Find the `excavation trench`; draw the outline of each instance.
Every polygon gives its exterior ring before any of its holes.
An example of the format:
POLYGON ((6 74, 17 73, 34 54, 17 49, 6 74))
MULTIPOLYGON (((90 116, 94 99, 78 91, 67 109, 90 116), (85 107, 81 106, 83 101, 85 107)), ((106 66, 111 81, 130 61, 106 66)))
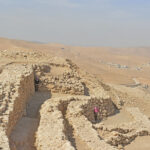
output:
POLYGON ((38 113, 41 106, 45 101, 51 97, 49 92, 35 92, 35 93, 32 98, 28 101, 28 103, 26 107, 26 112, 24 116, 18 121, 12 132, 10 136, 10 146, 11 150, 36 150, 36 147, 34 146, 35 140, 35 133, 37 130, 39 123, 40 119, 38 113))
POLYGON ((65 131, 64 131, 66 136, 70 142, 71 144, 75 149, 76 150, 77 150, 76 144, 76 140, 73 133, 73 129, 68 120, 66 117, 66 113, 68 105, 68 102, 65 102, 59 105, 59 109, 62 113, 64 121, 65 131))

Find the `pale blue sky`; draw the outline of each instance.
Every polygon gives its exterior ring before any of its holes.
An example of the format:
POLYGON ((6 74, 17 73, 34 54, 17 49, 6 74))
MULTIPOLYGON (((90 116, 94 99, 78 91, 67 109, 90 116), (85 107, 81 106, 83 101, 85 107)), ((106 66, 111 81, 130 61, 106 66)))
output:
POLYGON ((21 39, 31 41, 36 41, 58 43, 66 44, 70 45, 89 46, 110 46, 115 47, 146 46, 150 46, 150 0, 0 0, 0 37, 4 37, 17 39, 21 39))

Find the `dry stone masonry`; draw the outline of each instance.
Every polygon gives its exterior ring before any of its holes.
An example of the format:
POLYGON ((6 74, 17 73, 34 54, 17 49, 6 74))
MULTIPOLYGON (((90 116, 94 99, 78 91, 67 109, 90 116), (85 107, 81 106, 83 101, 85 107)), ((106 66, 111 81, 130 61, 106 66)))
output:
POLYGON ((33 85, 34 80, 34 76, 33 71, 31 66, 21 65, 10 65, 4 69, 2 74, 0 74, 0 82, 1 80, 0 89, 0 133, 4 134, 2 135, 4 136, 0 136, 0 144, 2 148, 2 145, 7 145, 7 150, 8 148, 8 141, 7 137, 9 137, 10 134, 18 120, 21 118, 24 112, 24 109, 28 99, 33 95, 34 91, 34 83, 33 85), (3 140, 6 139, 7 139, 7 140, 3 140))
POLYGON ((45 64, 33 65, 33 67, 35 71, 35 73, 40 80, 41 81, 40 86, 40 90, 44 90, 49 89, 52 91, 50 92, 59 93, 69 94, 80 95, 84 95, 84 85, 83 85, 80 77, 76 69, 76 66, 72 65, 72 63, 66 61, 62 64, 56 63, 58 64, 53 63, 45 64))

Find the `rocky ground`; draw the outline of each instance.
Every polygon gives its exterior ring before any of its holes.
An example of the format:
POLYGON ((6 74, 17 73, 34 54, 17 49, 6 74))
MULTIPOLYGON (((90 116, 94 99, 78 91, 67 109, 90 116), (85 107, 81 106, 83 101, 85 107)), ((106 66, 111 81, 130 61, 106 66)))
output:
POLYGON ((14 50, 16 51, 1 50, 0 53, 0 149, 5 150, 118 150, 134 150, 132 149, 146 150, 150 149, 149 138, 150 140, 150 100, 149 102, 150 95, 148 90, 144 90, 140 87, 130 87, 104 83, 93 75, 82 70, 70 60, 52 56, 45 53, 34 51, 26 51, 14 50), (98 122, 95 122, 93 112, 94 105, 99 108, 98 122), (39 79, 38 91, 35 91, 34 81, 35 77, 39 79), (142 144, 138 145, 142 140, 142 144))

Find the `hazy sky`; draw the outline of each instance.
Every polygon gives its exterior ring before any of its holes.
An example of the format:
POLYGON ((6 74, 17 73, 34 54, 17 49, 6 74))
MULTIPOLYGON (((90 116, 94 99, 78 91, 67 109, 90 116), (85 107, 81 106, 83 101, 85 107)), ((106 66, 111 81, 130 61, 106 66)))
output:
POLYGON ((111 46, 115 47, 122 46, 120 47, 131 46, 150 46, 150 0, 0 0, 0 37, 5 37, 10 38, 21 39, 31 41, 36 41, 69 44, 69 45, 92 46, 111 46))

